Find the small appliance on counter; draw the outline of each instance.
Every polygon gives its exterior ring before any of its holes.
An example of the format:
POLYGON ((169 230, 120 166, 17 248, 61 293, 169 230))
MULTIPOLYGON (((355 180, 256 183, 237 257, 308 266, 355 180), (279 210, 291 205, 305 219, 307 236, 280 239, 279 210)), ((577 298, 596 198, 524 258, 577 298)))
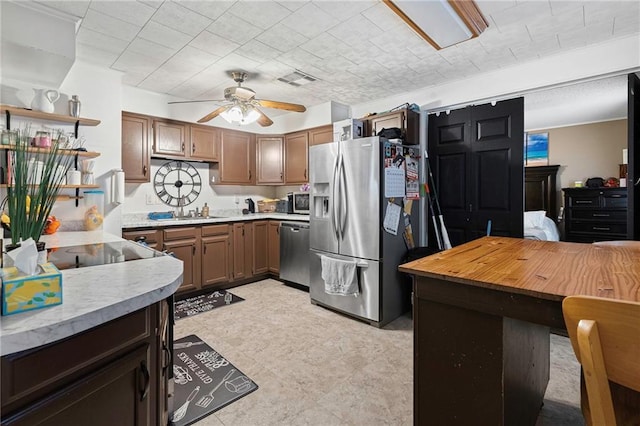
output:
POLYGON ((255 205, 254 201, 250 198, 246 198, 244 202, 248 204, 248 208, 247 209, 248 213, 255 213, 255 205))
POLYGON ((279 213, 283 213, 285 214, 290 213, 290 202, 288 198, 288 197, 285 199, 281 199, 276 202, 276 212, 279 213))
POLYGON ((292 192, 292 203, 293 209, 292 213, 299 214, 309 214, 310 196, 309 192, 292 192))

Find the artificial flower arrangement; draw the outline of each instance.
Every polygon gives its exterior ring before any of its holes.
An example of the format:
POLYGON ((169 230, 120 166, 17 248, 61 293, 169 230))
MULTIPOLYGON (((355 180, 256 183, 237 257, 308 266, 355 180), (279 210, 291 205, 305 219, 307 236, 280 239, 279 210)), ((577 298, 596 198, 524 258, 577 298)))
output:
POLYGON ((7 178, 8 183, 6 205, 1 218, 2 225, 10 230, 12 246, 17 246, 22 241, 31 238, 37 242, 46 230, 55 232, 55 218, 50 215, 52 209, 68 171, 73 163, 75 152, 61 147, 68 145, 68 140, 61 131, 52 139, 50 148, 36 148, 31 146, 32 139, 30 126, 18 130, 18 136, 15 144, 7 150, 8 173, 7 178))

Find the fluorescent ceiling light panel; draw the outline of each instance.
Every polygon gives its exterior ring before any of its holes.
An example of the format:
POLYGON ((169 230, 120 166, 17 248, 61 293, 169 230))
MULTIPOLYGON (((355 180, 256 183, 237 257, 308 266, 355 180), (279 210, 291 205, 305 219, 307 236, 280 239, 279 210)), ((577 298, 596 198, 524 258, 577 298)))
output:
POLYGON ((438 50, 468 40, 481 34, 488 25, 481 13, 473 1, 468 0, 383 0, 385 4, 397 14, 415 31, 438 50))

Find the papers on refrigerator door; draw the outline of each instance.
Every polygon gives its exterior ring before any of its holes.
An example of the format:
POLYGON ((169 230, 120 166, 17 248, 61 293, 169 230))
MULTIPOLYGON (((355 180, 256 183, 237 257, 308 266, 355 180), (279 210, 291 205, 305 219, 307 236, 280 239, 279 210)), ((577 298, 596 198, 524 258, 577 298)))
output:
POLYGON ((393 235, 397 235, 399 222, 402 210, 400 206, 396 204, 392 203, 388 203, 383 223, 383 227, 385 231, 393 235))
POLYGON ((392 198, 396 197, 401 198, 405 196, 405 172, 404 167, 399 167, 401 168, 391 166, 393 167, 385 167, 385 198, 392 198))

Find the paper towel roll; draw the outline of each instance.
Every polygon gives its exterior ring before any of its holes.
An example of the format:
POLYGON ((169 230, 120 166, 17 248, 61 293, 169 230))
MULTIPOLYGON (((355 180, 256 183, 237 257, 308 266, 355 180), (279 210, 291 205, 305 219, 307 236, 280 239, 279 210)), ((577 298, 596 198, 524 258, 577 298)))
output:
POLYGON ((114 169, 113 185, 113 189, 112 194, 113 201, 116 205, 120 205, 124 202, 125 194, 125 176, 124 172, 120 169, 114 169))

